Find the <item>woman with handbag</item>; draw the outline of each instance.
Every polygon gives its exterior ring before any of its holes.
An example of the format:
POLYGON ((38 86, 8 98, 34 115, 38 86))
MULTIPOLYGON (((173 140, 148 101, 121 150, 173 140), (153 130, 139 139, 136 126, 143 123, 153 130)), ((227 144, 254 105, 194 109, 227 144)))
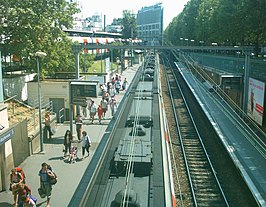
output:
POLYGON ((44 198, 46 196, 47 198, 46 207, 49 207, 50 199, 51 198, 52 186, 50 182, 50 177, 55 177, 55 176, 52 171, 47 167, 49 167, 47 163, 42 163, 41 167, 42 167, 40 171, 39 170, 40 182, 40 188, 38 190, 41 197, 44 198), (43 194, 40 194, 41 193, 43 194))
POLYGON ((87 152, 89 157, 89 148, 91 145, 91 141, 89 136, 88 136, 86 131, 83 131, 82 134, 81 143, 82 141, 82 158, 83 160, 85 153, 85 149, 87 152))

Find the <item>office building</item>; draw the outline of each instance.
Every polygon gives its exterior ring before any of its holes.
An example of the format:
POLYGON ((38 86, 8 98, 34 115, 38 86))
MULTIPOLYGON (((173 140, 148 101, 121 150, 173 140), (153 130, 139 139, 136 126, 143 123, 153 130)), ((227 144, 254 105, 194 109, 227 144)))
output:
POLYGON ((163 22, 163 10, 162 3, 159 3, 152 6, 144 7, 140 10, 138 11, 137 18, 137 22, 138 38, 143 40, 143 42, 147 45, 162 45, 163 22))

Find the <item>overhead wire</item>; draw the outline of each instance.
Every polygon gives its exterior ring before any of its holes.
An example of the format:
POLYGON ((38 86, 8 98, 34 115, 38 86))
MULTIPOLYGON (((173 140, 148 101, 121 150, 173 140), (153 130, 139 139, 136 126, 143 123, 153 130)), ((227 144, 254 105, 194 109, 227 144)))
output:
MULTIPOLYGON (((135 146, 135 140, 139 125, 140 117, 140 109, 142 100, 141 98, 143 94, 144 84, 144 76, 142 75, 142 80, 139 88, 138 89, 137 97, 133 97, 137 99, 137 103, 134 110, 135 113, 134 118, 133 126, 132 130, 131 139, 129 147, 129 155, 126 168, 125 185, 124 196, 122 197, 123 201, 121 202, 120 207, 127 207, 129 204, 128 199, 130 198, 127 196, 132 186, 131 179, 131 175, 134 168, 134 162, 133 162, 135 146)), ((150 54, 148 53, 145 58, 143 63, 141 67, 141 74, 143 74, 150 60, 150 54)), ((128 147, 128 145, 126 145, 126 139, 123 145, 128 147)))

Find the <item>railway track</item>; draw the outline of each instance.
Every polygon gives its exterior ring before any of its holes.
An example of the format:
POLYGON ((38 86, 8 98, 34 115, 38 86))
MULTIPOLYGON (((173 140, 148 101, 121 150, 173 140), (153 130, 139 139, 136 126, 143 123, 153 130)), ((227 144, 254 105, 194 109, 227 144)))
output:
POLYGON ((177 192, 176 194, 178 206, 222 206, 229 206, 211 163, 196 126, 193 118, 177 80, 178 70, 175 71, 170 68, 164 70, 166 79, 168 84, 169 96, 171 97, 172 109, 176 125, 177 135, 176 140, 172 140, 172 144, 171 148, 176 150, 175 154, 179 157, 179 166, 173 168, 179 170, 175 172, 174 177, 179 180, 174 183, 180 183, 183 176, 186 177, 187 183, 188 184, 176 187, 175 188, 177 192), (184 158, 181 162, 180 157, 184 158))

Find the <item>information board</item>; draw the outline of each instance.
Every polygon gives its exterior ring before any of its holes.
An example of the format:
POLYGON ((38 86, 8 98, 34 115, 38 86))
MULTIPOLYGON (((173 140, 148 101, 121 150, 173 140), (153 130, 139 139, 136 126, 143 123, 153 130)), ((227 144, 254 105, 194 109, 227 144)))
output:
POLYGON ((82 81, 78 82, 71 82, 70 86, 71 88, 71 102, 72 104, 85 105, 88 98, 92 97, 96 98, 98 93, 98 83, 92 82, 87 82, 82 81))

